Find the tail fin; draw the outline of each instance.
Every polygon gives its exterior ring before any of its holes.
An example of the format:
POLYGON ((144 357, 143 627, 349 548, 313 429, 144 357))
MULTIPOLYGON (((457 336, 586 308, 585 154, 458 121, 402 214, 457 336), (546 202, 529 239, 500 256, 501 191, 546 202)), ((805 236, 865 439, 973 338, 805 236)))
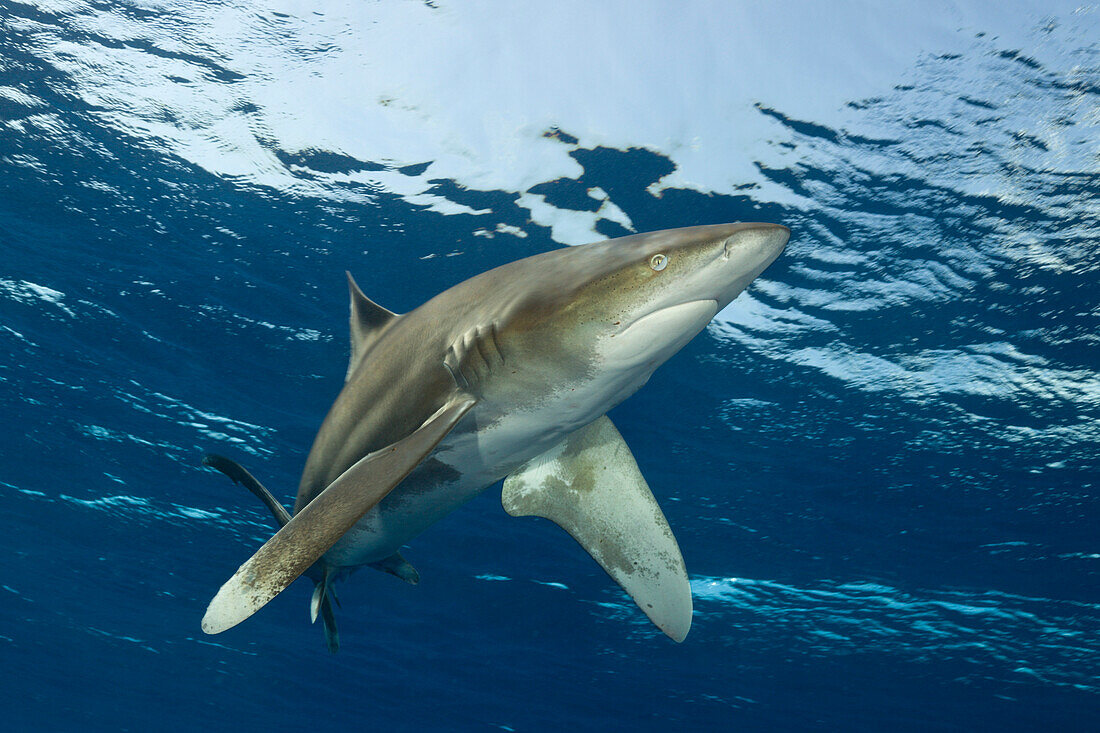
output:
POLYGON ((334 578, 331 566, 326 566, 320 579, 315 581, 315 587, 311 601, 310 611, 311 615, 311 622, 315 623, 319 613, 322 617, 327 646, 330 652, 335 653, 339 650, 339 636, 331 603, 336 598, 332 585, 334 578))
POLYGON ((280 528, 290 522, 291 516, 284 506, 256 479, 245 469, 241 465, 230 459, 216 454, 208 454, 203 459, 202 463, 223 473, 233 481, 242 485, 259 498, 269 509, 280 528))
POLYGON ((327 647, 330 652, 334 654, 339 650, 339 636, 332 607, 330 601, 331 593, 326 593, 321 601, 320 608, 327 647))
MULTIPOLYGON (((232 460, 216 454, 209 454, 204 457, 202 463, 221 472, 235 482, 242 485, 261 500, 268 508, 279 527, 285 526, 291 519, 290 513, 261 483, 239 464, 232 460)), ((330 652, 335 653, 339 650, 339 636, 330 599, 336 599, 331 587, 333 577, 330 566, 325 565, 320 571, 313 569, 305 574, 316 582, 311 607, 311 618, 315 622, 319 612, 322 618, 327 646, 330 652)))

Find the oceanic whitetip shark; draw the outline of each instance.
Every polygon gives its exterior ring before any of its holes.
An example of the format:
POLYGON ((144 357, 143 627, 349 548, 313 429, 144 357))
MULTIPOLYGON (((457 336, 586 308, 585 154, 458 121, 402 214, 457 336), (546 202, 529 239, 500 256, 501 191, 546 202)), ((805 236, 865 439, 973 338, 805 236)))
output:
POLYGON ((293 512, 289 512, 240 465, 217 455, 204 460, 258 494, 281 527, 219 590, 201 620, 204 632, 217 634, 245 620, 304 573, 316 583, 310 611, 323 619, 330 651, 339 647, 331 601, 333 579, 366 564, 415 583, 419 576, 398 550, 445 515, 503 478, 502 506, 512 516, 540 515, 560 525, 618 582, 656 626, 678 643, 686 637, 693 617, 691 591, 680 549, 629 448, 605 413, 642 387, 658 367, 683 347, 779 255, 789 239, 789 228, 775 224, 737 223, 653 232, 546 252, 487 271, 450 288, 409 313, 397 315, 367 299, 348 274, 351 297, 351 356, 344 386, 318 432, 304 468, 293 512))

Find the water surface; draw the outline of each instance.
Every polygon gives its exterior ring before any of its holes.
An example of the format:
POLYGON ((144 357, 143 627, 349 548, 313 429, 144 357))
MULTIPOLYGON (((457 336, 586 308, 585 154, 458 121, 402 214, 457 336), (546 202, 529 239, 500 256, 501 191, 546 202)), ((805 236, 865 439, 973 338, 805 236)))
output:
POLYGON ((438 3, 0 2, 0 402, 2 406, 0 644, 8 719, 17 730, 425 729, 1094 730, 1100 721, 1097 453, 1100 448, 1100 224, 1100 17, 1094 6, 914 4, 877 19, 862 7, 795 4, 789 14, 731 4, 696 5, 689 14, 541 2, 505 18, 490 6, 438 3), (218 637, 203 636, 197 623, 217 587, 271 532, 265 510, 246 492, 199 465, 207 450, 235 456, 288 502, 315 431, 341 384, 347 359, 345 268, 374 300, 400 313, 482 270, 555 247, 638 231, 736 220, 780 221, 795 232, 785 255, 639 393, 612 413, 679 537, 696 597, 694 628, 682 646, 667 641, 571 539, 545 521, 507 517, 494 487, 406 548, 423 579, 417 588, 366 570, 341 586, 342 652, 332 657, 308 619, 308 588, 296 585, 246 623, 218 637))

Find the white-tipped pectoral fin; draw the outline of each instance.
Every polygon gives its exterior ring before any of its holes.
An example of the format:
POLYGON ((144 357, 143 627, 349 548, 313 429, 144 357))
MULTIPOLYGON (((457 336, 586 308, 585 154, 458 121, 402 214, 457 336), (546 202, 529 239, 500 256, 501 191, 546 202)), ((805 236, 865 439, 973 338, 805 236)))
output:
POLYGON ((502 498, 504 509, 513 516, 542 516, 561 526, 617 581, 655 625, 676 642, 684 641, 692 621, 692 600, 689 582, 679 547, 662 512, 640 472, 633 455, 610 420, 605 416, 573 433, 549 451, 532 460, 505 480, 502 498))
MULTIPOLYGON (((202 621, 202 629, 209 634, 220 633, 249 617, 303 573, 370 509, 376 505, 422 461, 473 406, 477 401, 465 393, 457 393, 419 428, 407 437, 358 461, 297 514, 270 539, 223 584, 209 605, 202 621)), ((324 612, 326 596, 324 591, 315 597, 311 615, 324 612)))

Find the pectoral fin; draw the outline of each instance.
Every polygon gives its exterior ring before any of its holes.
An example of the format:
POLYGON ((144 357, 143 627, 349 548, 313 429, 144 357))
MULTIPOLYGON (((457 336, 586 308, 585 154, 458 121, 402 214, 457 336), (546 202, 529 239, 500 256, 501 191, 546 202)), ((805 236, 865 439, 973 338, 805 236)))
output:
POLYGON ((376 505, 422 461, 477 401, 467 394, 459 392, 416 431, 398 442, 364 457, 345 472, 295 516, 252 556, 220 589, 209 605, 202 622, 205 633, 219 633, 243 621, 268 602, 305 571, 368 511, 376 505))
POLYGON ((505 480, 501 503, 511 516, 540 516, 551 520, 568 532, 622 587, 648 617, 668 636, 679 643, 687 636, 692 616, 691 590, 680 550, 664 516, 640 472, 633 455, 610 420, 605 416, 570 435, 555 447, 531 461, 505 480))

